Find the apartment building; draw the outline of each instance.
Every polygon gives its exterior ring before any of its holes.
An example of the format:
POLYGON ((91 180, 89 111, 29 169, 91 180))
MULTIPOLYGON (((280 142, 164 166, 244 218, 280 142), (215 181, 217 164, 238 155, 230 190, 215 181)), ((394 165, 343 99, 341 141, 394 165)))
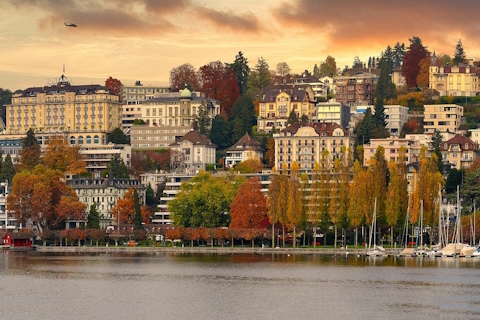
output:
POLYGON ((139 81, 137 81, 134 86, 123 86, 122 91, 122 125, 124 129, 128 129, 132 126, 135 119, 141 119, 142 113, 142 103, 147 100, 154 98, 156 95, 165 93, 170 92, 170 88, 165 86, 145 86, 139 81))
POLYGON ((458 169, 464 168, 468 168, 477 157, 478 155, 479 145, 470 139, 462 135, 456 135, 452 138, 445 142, 441 145, 442 158, 452 164, 458 169))
POLYGON ((313 122, 332 122, 336 123, 340 125, 344 128, 348 128, 351 116, 351 107, 336 101, 336 99, 332 99, 327 102, 320 102, 316 104, 316 110, 315 115, 313 119, 310 120, 313 122))
POLYGON ((314 101, 318 101, 322 99, 324 100, 327 99, 327 94, 328 86, 322 81, 318 78, 311 76, 305 76, 303 77, 295 78, 295 84, 296 86, 304 84, 306 84, 310 85, 314 93, 313 97, 314 101))
POLYGON ((361 105, 368 105, 373 104, 373 97, 379 77, 372 69, 370 72, 366 72, 362 71, 357 73, 351 73, 348 75, 342 76, 338 76, 335 78, 336 96, 336 100, 341 103, 351 107, 355 107, 361 105))
POLYGON ((262 161, 265 150, 261 146, 259 142, 254 139, 247 133, 231 147, 227 149, 226 153, 225 162, 225 167, 232 167, 241 162, 248 160, 257 160, 262 161))
POLYGON ((311 120, 315 114, 315 104, 313 99, 306 90, 293 87, 289 89, 278 89, 270 90, 264 94, 263 98, 259 106, 259 115, 257 121, 257 131, 269 133, 274 127, 278 130, 282 130, 286 128, 289 115, 292 111, 296 112, 297 116, 300 119, 304 114, 311 120))
POLYGON ((408 107, 397 105, 385 105, 384 108, 385 119, 387 123, 386 127, 389 131, 390 135, 399 136, 404 125, 409 120, 408 107))
POLYGON ((390 136, 392 137, 381 139, 371 139, 369 144, 364 144, 364 161, 363 165, 366 166, 368 165, 371 158, 373 158, 378 147, 383 147, 385 152, 385 160, 388 162, 392 160, 394 161, 398 161, 400 153, 400 148, 405 148, 405 159, 406 163, 410 163, 418 161, 419 157, 420 150, 422 146, 419 140, 403 138, 400 138, 396 136, 390 136))
MULTIPOLYGON (((141 184, 139 180, 131 179, 97 178, 77 178, 67 177, 66 184, 72 187, 78 196, 80 201, 86 205, 86 214, 88 215, 91 205, 95 202, 100 219, 100 227, 103 229, 110 225, 116 225, 116 222, 112 216, 111 210, 120 198, 124 198, 127 191, 132 188, 137 189, 141 205, 145 203, 145 193, 146 187, 141 184)), ((85 224, 85 221, 81 220, 72 220, 67 223, 67 228, 74 228, 79 227, 85 224)))
MULTIPOLYGON (((354 140, 346 130, 336 123, 295 123, 278 133, 273 135, 275 143, 275 168, 280 171, 285 163, 289 171, 294 160, 299 164, 301 172, 311 172, 314 168, 315 162, 321 163, 322 155, 323 151, 328 151, 330 159, 337 158, 342 158, 342 149, 344 146, 348 157, 351 156, 354 144, 354 140)), ((348 161, 345 157, 344 161, 348 161)))
POLYGON ((131 127, 131 142, 132 148, 150 149, 155 148, 167 148, 177 140, 193 129, 194 121, 201 116, 205 116, 208 120, 207 126, 211 126, 211 120, 216 116, 220 114, 220 102, 214 99, 204 97, 202 93, 192 92, 186 88, 178 93, 164 94, 152 99, 145 101, 142 108, 142 119, 147 124, 141 125, 135 125, 131 127))
POLYGON ((93 173, 95 177, 100 177, 100 174, 107 169, 107 167, 112 158, 116 158, 120 159, 124 162, 127 167, 131 167, 131 161, 132 149, 130 145, 122 145, 110 143, 106 144, 86 144, 81 146, 80 152, 83 156, 86 163, 86 168, 89 172, 93 173))
POLYGON ((173 160, 179 164, 172 165, 178 169, 183 170, 187 173, 197 172, 200 170, 205 170, 207 165, 216 163, 216 145, 212 143, 210 139, 208 139, 206 135, 200 134, 197 130, 192 130, 187 133, 180 139, 169 146, 173 153, 173 160))
POLYGON ((479 82, 480 74, 480 68, 474 66, 470 64, 460 63, 456 66, 452 66, 448 65, 444 66, 440 66, 435 53, 433 53, 429 69, 429 88, 437 90, 441 96, 477 96, 480 92, 480 86, 479 82))
POLYGON ((442 132, 447 132, 454 133, 459 129, 460 125, 464 123, 463 112, 463 107, 458 105, 452 104, 441 104, 437 105, 424 105, 424 133, 434 133, 436 130, 442 132))

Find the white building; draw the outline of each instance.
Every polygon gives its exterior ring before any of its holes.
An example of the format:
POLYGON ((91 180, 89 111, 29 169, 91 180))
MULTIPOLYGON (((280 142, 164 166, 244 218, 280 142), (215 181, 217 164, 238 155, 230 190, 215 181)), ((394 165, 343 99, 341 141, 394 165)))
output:
POLYGON ((207 165, 216 163, 216 145, 214 144, 204 135, 195 130, 192 130, 187 133, 177 141, 171 144, 170 147, 172 151, 172 161, 174 162, 172 166, 180 169, 184 169, 186 173, 198 172, 200 170, 205 170, 207 165))
POLYGON ((90 172, 98 174, 98 177, 107 167, 112 158, 116 158, 120 159, 124 162, 127 167, 131 167, 131 159, 132 149, 130 145, 121 145, 111 143, 107 144, 94 144, 82 145, 80 150, 80 154, 82 154, 86 163, 86 169, 90 172))
POLYGON ((249 160, 257 160, 262 161, 264 152, 265 150, 261 147, 260 143, 254 140, 247 132, 240 140, 227 150, 225 160, 225 167, 232 167, 244 161, 249 160))
POLYGON ((349 106, 341 104, 334 99, 332 99, 327 102, 320 102, 316 104, 316 110, 314 118, 313 117, 312 122, 333 122, 338 124, 344 128, 348 128, 350 120, 351 110, 349 106))
POLYGON ((408 107, 397 105, 384 105, 384 112, 387 124, 386 129, 388 129, 391 136, 392 135, 399 136, 402 129, 405 123, 409 121, 408 107))

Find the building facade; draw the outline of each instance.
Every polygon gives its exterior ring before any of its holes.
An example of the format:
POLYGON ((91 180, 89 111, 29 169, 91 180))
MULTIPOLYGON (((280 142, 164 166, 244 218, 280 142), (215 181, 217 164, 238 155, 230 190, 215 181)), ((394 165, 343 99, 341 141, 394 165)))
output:
POLYGON ((349 106, 339 103, 334 99, 329 100, 331 101, 325 102, 320 102, 316 104, 316 110, 314 118, 313 117, 312 122, 334 122, 340 125, 344 128, 348 128, 350 120, 351 113, 351 109, 349 106))
POLYGON ((225 160, 225 168, 233 167, 241 162, 248 160, 255 160, 262 161, 265 150, 261 146, 259 142, 254 140, 247 132, 240 140, 231 147, 227 149, 225 160))
POLYGON ((128 168, 131 166, 131 161, 132 149, 130 145, 119 145, 111 143, 107 144, 86 144, 81 146, 80 152, 83 156, 83 159, 86 163, 86 168, 89 172, 94 173, 94 177, 99 177, 102 172, 106 170, 109 163, 113 158, 117 158, 122 160, 128 168))
MULTIPOLYGON (((344 161, 352 157, 351 154, 354 144, 354 140, 346 130, 336 123, 299 123, 293 124, 274 136, 275 146, 275 168, 280 171, 285 163, 287 170, 290 170, 292 162, 298 162, 301 172, 311 172, 314 168, 315 161, 320 164, 322 160, 322 154, 327 150, 330 159, 337 158, 344 159, 344 161), (345 146, 346 157, 344 157, 342 150, 345 146)), ((334 162, 330 161, 331 165, 334 162)))
POLYGON ((315 104, 313 98, 309 95, 307 91, 297 88, 285 89, 287 90, 280 89, 270 90, 264 95, 259 107, 259 116, 257 120, 257 130, 260 132, 271 132, 274 127, 278 130, 282 130, 286 128, 289 115, 293 110, 299 119, 305 114, 311 120, 315 114, 315 104))
POLYGON ((96 132, 110 132, 116 128, 121 128, 122 124, 121 116, 122 110, 118 95, 111 94, 106 87, 98 85, 73 85, 62 75, 56 84, 51 86, 35 87, 15 91, 12 95, 12 103, 6 106, 6 134, 12 134, 25 135, 30 128, 37 134, 46 133, 60 133, 67 132, 71 133, 96 132))
POLYGON ((395 136, 390 137, 382 139, 371 139, 369 144, 364 144, 364 161, 363 165, 366 166, 368 165, 371 158, 373 158, 378 147, 383 147, 385 154, 385 159, 387 162, 392 161, 398 161, 399 159, 400 153, 402 146, 405 150, 405 160, 407 164, 418 161, 419 157, 420 150, 422 146, 418 140, 413 139, 399 138, 395 136))
POLYGON ((464 121, 463 116, 463 107, 458 105, 452 104, 440 104, 436 105, 424 105, 424 133, 434 133, 436 130, 442 132, 448 132, 452 133, 456 132, 464 121))
POLYGON ((478 147, 479 145, 468 138, 462 135, 457 135, 453 138, 441 144, 442 157, 444 161, 447 161, 452 164, 458 169, 470 167, 473 162, 477 158, 478 154, 478 147))
POLYGON ((335 78, 336 95, 335 96, 337 101, 348 106, 352 107, 360 105, 368 105, 373 104, 373 95, 375 91, 379 76, 373 73, 365 72, 359 72, 344 76, 339 76, 335 78))
POLYGON ((387 123, 386 127, 389 131, 390 135, 399 136, 404 125, 409 120, 408 107, 397 105, 385 105, 384 108, 385 119, 387 123))
POLYGON ((143 103, 142 112, 142 119, 146 124, 132 126, 130 131, 132 148, 150 149, 155 148, 168 148, 170 144, 178 140, 192 129, 197 118, 204 117, 208 128, 211 124, 211 120, 216 116, 220 114, 220 102, 214 99, 203 97, 201 93, 192 93, 187 88, 179 93, 169 94, 148 100, 143 103))
MULTIPOLYGON (((87 217, 90 210, 90 206, 95 202, 100 219, 100 227, 104 229, 111 225, 116 225, 117 223, 112 216, 111 210, 120 198, 124 198, 127 191, 132 188, 137 189, 141 205, 145 203, 145 193, 146 187, 141 184, 139 180, 129 179, 95 178, 82 178, 68 179, 67 177, 66 184, 71 186, 78 196, 80 201, 86 205, 86 213, 87 217)), ((72 220, 67 223, 67 228, 75 228, 84 225, 86 221, 80 220, 72 220)))
POLYGON ((134 86, 123 86, 122 91, 122 124, 124 129, 128 129, 132 126, 135 119, 141 119, 142 113, 142 103, 147 100, 154 98, 156 95, 165 93, 170 92, 170 88, 165 86, 144 86, 138 80, 134 86))
POLYGON ((429 88, 437 90, 441 96, 477 96, 480 92, 479 80, 480 76, 480 68, 468 64, 460 63, 456 66, 440 66, 436 57, 435 52, 431 59, 429 70, 429 88))
POLYGON ((216 145, 211 142, 206 135, 200 134, 197 130, 192 130, 187 133, 180 139, 169 146, 173 153, 172 158, 174 162, 171 166, 177 169, 184 170, 187 174, 197 172, 200 170, 205 170, 207 165, 216 163, 216 145))

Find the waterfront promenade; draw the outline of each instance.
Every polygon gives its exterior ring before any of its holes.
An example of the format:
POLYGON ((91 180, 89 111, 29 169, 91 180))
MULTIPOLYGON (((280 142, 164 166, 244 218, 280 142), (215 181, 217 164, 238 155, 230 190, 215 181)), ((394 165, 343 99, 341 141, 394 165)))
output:
MULTIPOLYGON (((284 248, 280 247, 276 248, 248 247, 204 247, 152 247, 138 246, 134 247, 116 246, 110 246, 108 247, 102 246, 36 246, 36 251, 41 252, 59 252, 110 253, 153 253, 151 252, 166 253, 193 254, 291 254, 320 255, 366 255, 366 248, 350 248, 344 249, 324 248, 320 247, 315 249, 311 248, 294 248, 290 247, 284 248)), ((385 253, 388 255, 398 254, 399 249, 387 248, 385 253)))

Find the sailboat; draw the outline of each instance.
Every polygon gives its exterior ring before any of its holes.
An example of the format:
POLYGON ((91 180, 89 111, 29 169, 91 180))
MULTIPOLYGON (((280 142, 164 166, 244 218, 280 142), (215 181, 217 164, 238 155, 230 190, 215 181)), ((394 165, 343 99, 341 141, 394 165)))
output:
POLYGON ((461 243, 460 232, 461 234, 461 212, 459 196, 459 186, 457 186, 457 198, 456 217, 456 221, 453 235, 452 236, 452 243, 447 244, 442 250, 442 256, 447 257, 454 257, 461 254, 461 250, 465 245, 461 243))
POLYGON ((432 245, 430 250, 426 252, 425 256, 430 257, 439 257, 443 256, 441 251, 445 244, 445 240, 444 240, 446 237, 444 231, 443 222, 442 199, 441 191, 441 187, 439 184, 438 205, 438 241, 436 245, 432 245))
POLYGON ((377 198, 375 198, 374 210, 373 213, 372 224, 370 230, 369 246, 368 248, 367 255, 370 256, 385 256, 386 254, 385 249, 381 246, 377 246, 376 243, 376 214, 377 198), (371 246, 372 238, 372 232, 373 234, 373 247, 371 246))
POLYGON ((417 230, 417 236, 415 248, 414 253, 415 256, 422 256, 426 254, 427 250, 423 243, 423 200, 420 200, 420 209, 418 225, 417 230), (419 240, 419 236, 420 238, 420 246, 418 246, 419 240))
POLYGON ((405 235, 404 244, 404 250, 402 250, 399 254, 399 256, 414 256, 414 248, 409 248, 408 246, 409 240, 408 242, 409 234, 409 224, 408 226, 409 220, 409 209, 410 205, 408 203, 407 207, 407 211, 406 215, 405 220, 404 237, 405 235))

